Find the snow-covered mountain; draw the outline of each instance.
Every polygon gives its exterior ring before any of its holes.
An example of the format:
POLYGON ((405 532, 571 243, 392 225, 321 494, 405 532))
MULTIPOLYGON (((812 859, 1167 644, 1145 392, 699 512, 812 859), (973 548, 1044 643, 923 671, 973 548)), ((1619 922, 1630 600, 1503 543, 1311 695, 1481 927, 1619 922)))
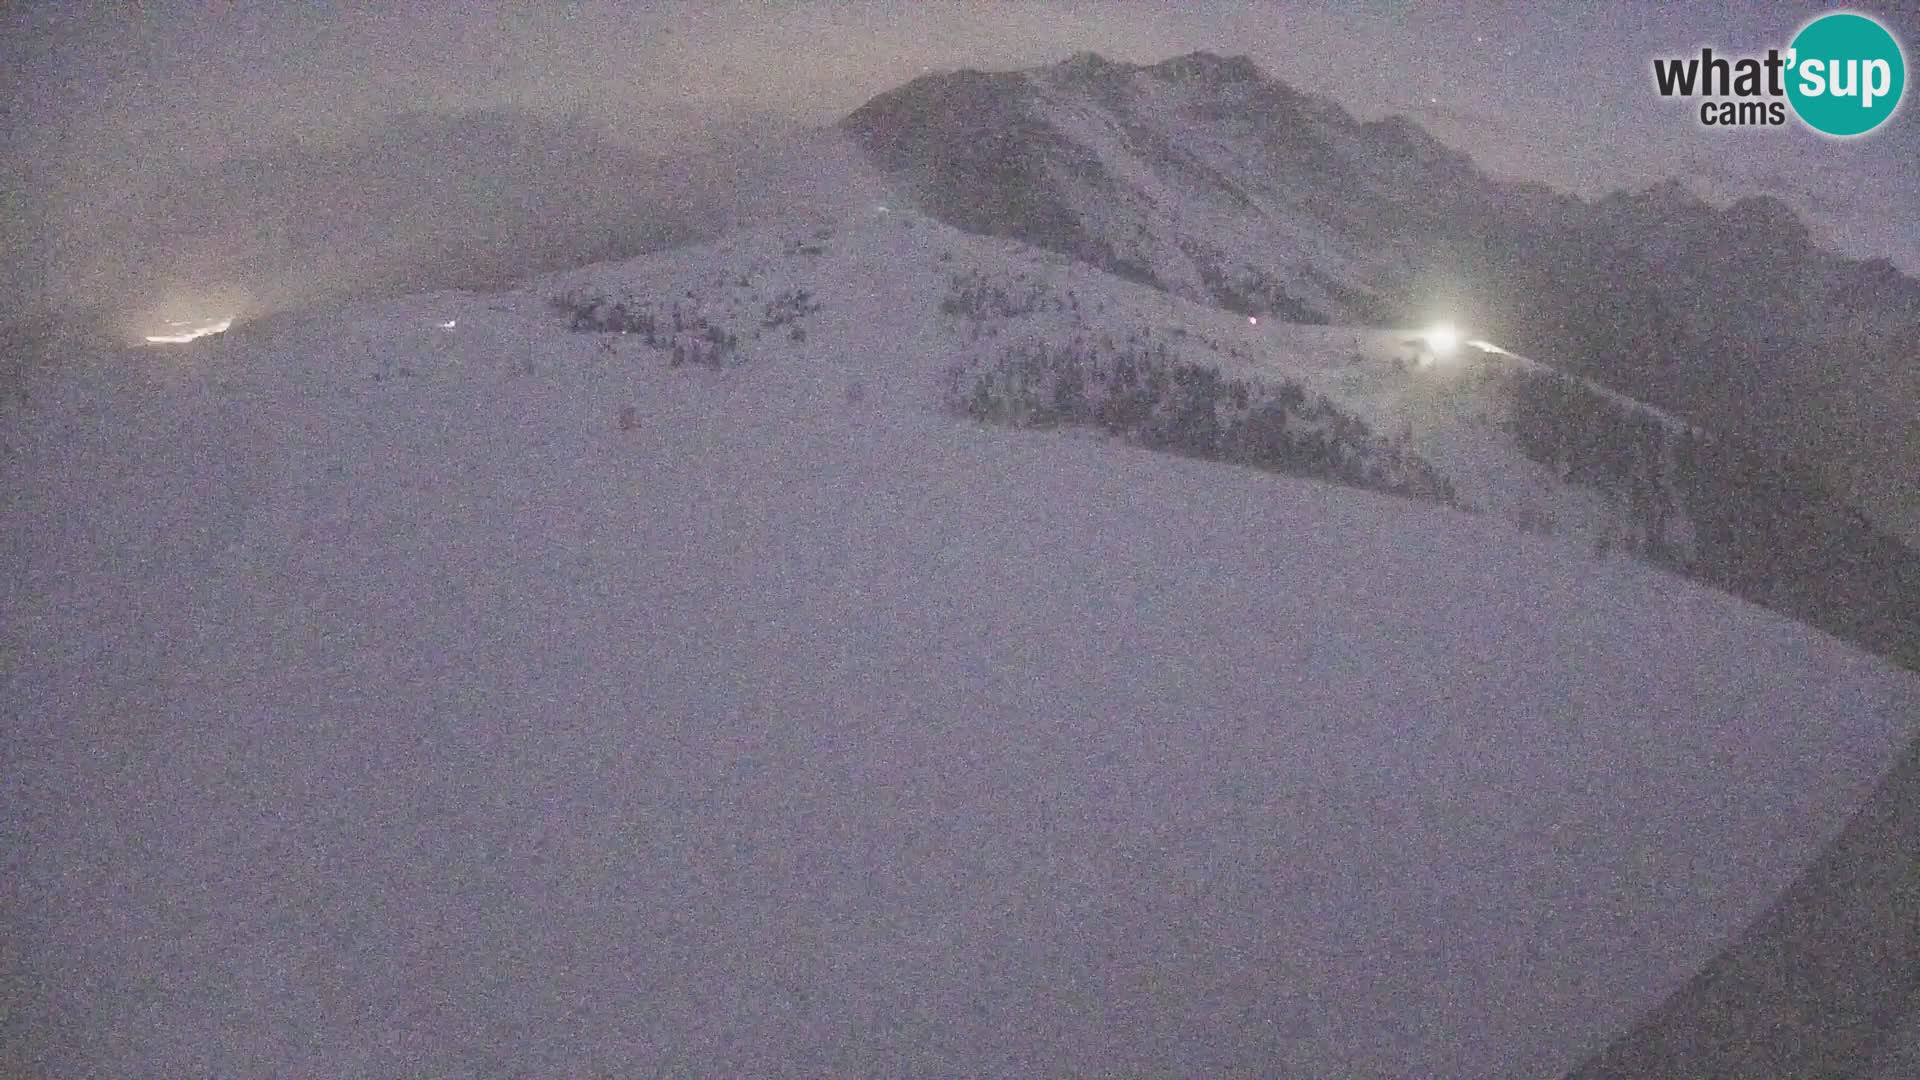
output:
MULTIPOLYGON (((1484 418, 1512 430, 1529 459, 1629 507, 1631 522, 1599 525, 1587 509, 1553 506, 1526 510, 1532 523, 1633 539, 1656 561, 1920 664, 1920 557, 1833 493, 1834 487, 1910 452, 1920 433, 1894 414, 1920 415, 1920 386, 1901 387, 1895 357, 1920 337, 1920 285, 1887 268, 1821 253, 1783 204, 1759 197, 1717 211, 1675 182, 1593 203, 1489 179, 1404 118, 1361 123, 1330 101, 1297 91, 1242 59, 1198 53, 1148 67, 1110 62, 1090 53, 1034 71, 932 74, 873 100, 841 125, 898 186, 931 215, 968 232, 1017 238, 1189 300, 1272 321, 1385 325, 1444 313, 1508 348, 1554 364, 1477 363, 1482 388, 1507 401, 1484 418), (1594 391, 1605 383, 1712 427, 1711 440, 1594 391), (1883 375, 1860 374, 1861 356, 1889 357, 1883 375), (1845 380, 1828 370, 1841 352, 1853 363, 1845 380), (1599 381, 1567 381, 1554 368, 1599 381)), ((1538 502, 1537 482, 1516 477, 1491 501, 1538 502)), ((1347 331, 1328 331, 1317 340, 1352 354, 1347 331)), ((1874 508, 1899 510, 1892 495, 1874 508)))
MULTIPOLYGON (((1437 356, 1418 327, 1392 329, 1294 324, 1233 313, 1012 241, 941 229, 937 252, 916 296, 889 311, 895 335, 944 360, 948 407, 983 420, 1107 430, 1149 447, 1399 492, 1497 516, 1603 554, 1619 552, 1719 586, 1910 664, 1920 664, 1920 558, 1841 502, 1805 470, 1482 339, 1437 356)), ((737 348, 784 348, 777 327, 803 336, 819 285, 811 262, 825 256, 831 225, 814 237, 745 232, 697 259, 661 262, 671 279, 638 283, 589 271, 553 284, 569 319, 585 329, 630 330, 683 357, 735 363, 737 348), (686 343, 669 342, 676 317, 686 343)), ((925 231, 937 224, 872 201, 851 212, 868 225, 887 215, 925 231)), ((807 349, 859 348, 858 343, 814 341, 807 349)))
POLYGON ((841 123, 889 173, 909 183, 930 214, 964 229, 1025 239, 1199 300, 1307 321, 1380 321, 1444 308, 1518 347, 1620 379, 1656 375, 1684 359, 1688 368, 1733 363, 1725 347, 1806 348, 1844 338, 1873 348, 1896 344, 1920 324, 1920 285, 1881 260, 1853 261, 1820 250, 1788 207, 1774 198, 1752 197, 1717 210, 1676 181, 1589 202, 1524 183, 1494 181, 1403 116, 1360 122, 1331 100, 1298 90, 1241 58, 1200 52, 1148 66, 1111 62, 1089 52, 1054 66, 1021 71, 933 73, 874 99, 841 123))
POLYGON ((1686 425, 1496 348, 1434 356, 1413 332, 1259 322, 1014 240, 969 234, 877 197, 802 226, 746 229, 709 245, 565 273, 504 295, 435 294, 248 323, 218 338, 33 371, 6 415, 6 740, 9 962, 25 991, 7 1012, 9 1067, 54 1074, 971 1073, 1226 1071, 1356 1076, 1554 1075, 1596 1050, 1718 952, 1831 838, 1914 733, 1920 680, 1810 628, 1609 550, 1599 540, 1692 566, 1725 528, 1685 482, 1686 425), (1553 434, 1554 393, 1607 402, 1658 454, 1553 434))
POLYGON ((1453 191, 1384 180, 1390 162, 1420 161, 1442 175, 1472 166, 1404 124, 1360 125, 1333 104, 1265 78, 1249 61, 1198 54, 1144 69, 1083 53, 1057 67, 1021 72, 957 72, 924 77, 869 102, 842 123, 888 172, 903 178, 928 213, 962 229, 1017 238, 1088 261, 1113 273, 1245 313, 1279 315, 1297 321, 1353 321, 1376 314, 1389 267, 1406 253, 1378 247, 1372 221, 1410 219, 1426 225, 1445 213, 1453 191))
POLYGON ((1785 204, 1763 195, 1714 208, 1677 182, 1589 202, 1525 184, 1494 181, 1404 117, 1362 123, 1330 100, 1298 90, 1242 58, 1196 53, 1146 67, 1088 55, 1032 71, 934 73, 874 99, 841 125, 935 217, 969 231, 1017 237, 1186 297, 1245 312, 1306 322, 1397 324, 1448 314, 1514 351, 1546 359, 1726 432, 1801 454, 1826 479, 1868 493, 1879 511, 1920 537, 1920 507, 1898 481, 1920 467, 1920 394, 1913 342, 1920 341, 1920 284, 1882 260, 1853 261, 1820 249, 1785 204))

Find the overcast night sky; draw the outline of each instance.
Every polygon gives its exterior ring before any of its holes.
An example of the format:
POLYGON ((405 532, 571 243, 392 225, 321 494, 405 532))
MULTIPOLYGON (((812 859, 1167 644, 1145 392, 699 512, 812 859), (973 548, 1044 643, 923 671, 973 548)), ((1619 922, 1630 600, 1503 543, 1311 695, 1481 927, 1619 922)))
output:
MULTIPOLYGON (((1920 125, 1910 104, 1874 134, 1842 143, 1799 126, 1724 131, 1701 127, 1689 103, 1655 96, 1649 66, 1653 55, 1685 55, 1705 44, 1739 56, 1786 44, 1800 24, 1831 7, 1811 4, 1517 4, 1413 5, 1074 2, 942 5, 913 3, 737 5, 465 4, 346 14, 304 5, 153 3, 134 13, 115 6, 22 3, 0 15, 0 79, 5 79, 6 246, 27 256, 10 262, 9 295, 70 294, 112 280, 87 269, 148 189, 171 176, 298 139, 311 145, 365 131, 396 112, 501 107, 586 115, 610 136, 657 151, 746 130, 830 122, 874 95, 930 69, 1048 64, 1081 49, 1144 63, 1198 49, 1250 56, 1270 73, 1300 88, 1329 95, 1363 117, 1405 111, 1495 175, 1537 179, 1587 197, 1678 175, 1711 200, 1768 191, 1789 200, 1825 241, 1851 254, 1888 256, 1909 273, 1920 272, 1920 125)), ((1920 39, 1920 17, 1866 4, 1907 44, 1920 39)))

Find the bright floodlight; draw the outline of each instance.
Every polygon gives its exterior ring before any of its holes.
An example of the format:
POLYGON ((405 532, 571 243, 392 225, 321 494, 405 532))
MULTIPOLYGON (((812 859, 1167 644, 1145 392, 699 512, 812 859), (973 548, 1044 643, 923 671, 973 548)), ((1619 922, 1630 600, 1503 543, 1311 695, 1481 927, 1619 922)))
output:
MULTIPOLYGON (((145 341, 154 344, 190 342, 204 336, 222 333, 230 327, 233 320, 231 316, 217 321, 196 326, 183 330, 176 330, 165 333, 145 335, 145 341)), ((190 327, 189 323, 183 320, 166 320, 171 327, 190 327)))
POLYGON ((1446 356, 1452 354, 1459 345, 1458 331, 1450 324, 1442 323, 1429 328, 1423 335, 1424 340, 1431 351, 1438 356, 1446 356))

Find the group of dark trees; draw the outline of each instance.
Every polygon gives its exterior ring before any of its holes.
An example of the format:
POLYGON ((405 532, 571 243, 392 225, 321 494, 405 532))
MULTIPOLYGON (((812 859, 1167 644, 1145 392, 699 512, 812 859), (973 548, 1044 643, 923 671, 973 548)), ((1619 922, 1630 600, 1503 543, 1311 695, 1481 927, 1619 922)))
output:
POLYGON ((809 290, 803 288, 786 290, 766 304, 761 323, 763 328, 770 329, 792 325, 791 337, 795 340, 803 340, 804 332, 796 323, 801 319, 820 310, 821 304, 813 299, 809 290))
POLYGON ((1609 493, 1629 509, 1638 536, 1637 555, 1778 611, 1920 670, 1920 556, 1855 513, 1809 469, 1751 440, 1711 434, 1664 420, 1644 408, 1554 372, 1526 372, 1514 384, 1513 432, 1523 453, 1560 471, 1565 478, 1609 493), (1682 513, 1691 530, 1691 555, 1668 540, 1670 520, 1682 513))
POLYGON ((657 304, 628 297, 617 300, 601 295, 591 296, 562 295, 550 301, 555 310, 570 319, 570 329, 575 332, 615 333, 635 336, 647 346, 666 353, 670 368, 691 364, 720 369, 737 350, 738 340, 736 334, 710 322, 705 316, 684 309, 678 300, 663 309, 657 304))
POLYGON ((1241 315, 1262 316, 1270 315, 1295 323, 1325 325, 1331 321, 1327 315, 1291 294, 1268 274, 1254 267, 1244 265, 1231 274, 1201 255, 1195 255, 1196 268, 1209 295, 1218 306, 1241 315))
POLYGON ((1066 344, 1032 342, 1005 347, 988 363, 962 363, 950 369, 946 397, 950 408, 979 421, 1029 427, 1072 425, 1097 427, 1147 448, 1296 475, 1311 476, 1445 504, 1456 501, 1450 481, 1401 443, 1376 436, 1363 421, 1339 411, 1325 397, 1311 396, 1295 381, 1228 378, 1212 367, 1179 359, 1162 343, 1137 334, 1127 341, 1077 338, 1066 344))
POLYGON ((1064 296, 1054 291, 1043 281, 1018 278, 1010 282, 999 281, 978 270, 951 276, 948 293, 943 297, 939 310, 944 315, 963 317, 982 322, 990 318, 1015 318, 1039 312, 1078 312, 1078 298, 1070 291, 1064 296))
POLYGON ((1562 480, 1601 491, 1627 510, 1633 531, 1627 547, 1652 560, 1677 565, 1685 560, 1684 546, 1677 542, 1678 528, 1674 475, 1675 454, 1685 433, 1657 413, 1614 397, 1581 380, 1552 371, 1521 369, 1509 373, 1512 402, 1507 424, 1522 452, 1531 459, 1554 468, 1562 480))

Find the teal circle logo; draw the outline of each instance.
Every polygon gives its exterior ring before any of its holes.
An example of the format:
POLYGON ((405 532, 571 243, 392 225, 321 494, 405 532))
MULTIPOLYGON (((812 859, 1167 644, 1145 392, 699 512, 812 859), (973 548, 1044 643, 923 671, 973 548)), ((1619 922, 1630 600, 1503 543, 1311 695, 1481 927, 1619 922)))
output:
POLYGON ((1891 33, 1870 17, 1848 12, 1825 15, 1806 25, 1791 42, 1787 94, 1795 112, 1809 126, 1828 135, 1844 137, 1860 135, 1879 126, 1895 112, 1904 91, 1905 65, 1903 53, 1891 33))

